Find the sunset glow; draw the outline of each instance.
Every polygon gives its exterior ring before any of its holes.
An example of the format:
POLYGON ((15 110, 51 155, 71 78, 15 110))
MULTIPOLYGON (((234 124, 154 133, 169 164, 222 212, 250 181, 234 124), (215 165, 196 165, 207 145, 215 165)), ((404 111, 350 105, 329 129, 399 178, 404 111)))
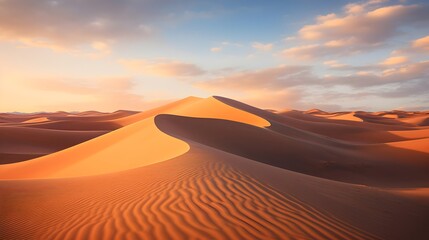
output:
POLYGON ((356 2, 342 1, 216 1, 204 2, 191 0, 181 1, 162 0, 138 1, 91 0, 83 1, 48 0, 44 1, 2 0, 0 6, 0 112, 25 112, 66 110, 71 111, 91 110, 112 111, 120 109, 143 110, 192 95, 202 97, 221 95, 248 102, 261 108, 280 109, 307 109, 316 107, 327 110, 370 110, 393 109, 420 110, 428 106, 429 44, 429 6, 423 1, 396 1, 374 0, 356 2))

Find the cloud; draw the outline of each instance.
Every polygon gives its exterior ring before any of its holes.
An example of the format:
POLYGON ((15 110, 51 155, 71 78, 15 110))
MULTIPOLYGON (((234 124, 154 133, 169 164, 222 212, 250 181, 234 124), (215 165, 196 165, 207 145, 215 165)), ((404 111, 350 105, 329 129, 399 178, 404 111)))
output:
MULTIPOLYGON (((316 87, 327 89, 338 86, 346 86, 355 91, 371 92, 371 88, 375 87, 390 86, 396 86, 397 89, 408 89, 407 92, 411 92, 414 88, 416 94, 422 94, 421 88, 427 90, 426 83, 429 76, 429 61, 424 61, 420 62, 399 65, 385 65, 388 67, 381 67, 375 68, 372 72, 364 71, 358 71, 347 75, 327 76, 321 77, 314 75, 310 66, 281 66, 253 71, 244 71, 234 72, 227 75, 211 79, 194 82, 194 86, 211 91, 221 91, 226 90, 243 92, 249 95, 260 92, 268 92, 270 91, 274 93, 299 88, 307 89, 316 87)), ((334 60, 325 62, 326 65, 343 67, 341 64, 334 60)), ((382 95, 387 97, 390 95, 386 92, 382 95)), ((391 95, 394 96, 393 89, 391 95)))
POLYGON ((336 60, 331 60, 327 61, 324 61, 323 64, 331 68, 343 68, 347 66, 348 66, 348 65, 340 63, 336 60))
POLYGON ((165 59, 152 60, 140 59, 123 59, 118 61, 121 65, 127 69, 139 74, 148 75, 159 77, 190 77, 202 75, 206 72, 200 68, 193 64, 181 62, 181 61, 165 59))
POLYGON ((389 57, 377 64, 363 65, 358 66, 341 63, 340 62, 336 60, 332 60, 324 61, 323 64, 328 67, 329 70, 345 71, 349 71, 359 73, 361 73, 357 75, 368 75, 369 73, 380 72, 390 69, 395 66, 398 65, 403 65, 410 62, 410 61, 409 57, 405 56, 391 56, 393 57, 389 57), (368 74, 363 74, 363 73, 367 73, 368 74))
POLYGON ((316 24, 307 25, 301 28, 298 32, 298 38, 309 43, 287 48, 282 52, 285 56, 294 58, 309 59, 320 57, 344 55, 367 51, 382 46, 390 39, 400 34, 404 26, 408 27, 419 26, 424 28, 429 21, 429 16, 427 13, 429 10, 429 5, 402 5, 378 6, 382 1, 371 1, 363 3, 346 5, 343 13, 339 15, 333 13, 316 17, 316 24))
POLYGON ((271 51, 273 47, 273 44, 271 43, 266 43, 266 44, 258 42, 254 42, 253 44, 252 42, 252 48, 257 49, 255 50, 266 51, 271 51))
MULTIPOLYGON (((390 98, 411 97, 413 98, 417 96, 421 96, 424 95, 429 97, 429 91, 428 93, 429 86, 429 82, 425 79, 418 79, 416 80, 410 81, 403 84, 399 84, 395 85, 393 89, 390 89, 387 91, 375 93, 373 94, 380 96, 390 98)), ((426 105, 426 109, 428 108, 426 105)))
POLYGON ((336 60, 325 61, 324 64, 330 68, 347 69, 353 73, 342 75, 317 76, 311 66, 293 66, 284 65, 256 70, 244 70, 232 69, 226 72, 212 73, 208 76, 219 75, 209 79, 199 78, 192 81, 194 87, 216 94, 222 93, 226 96, 233 94, 236 99, 261 107, 278 109, 285 108, 296 108, 305 109, 315 107, 333 110, 340 110, 341 108, 335 101, 344 101, 350 104, 350 103, 365 104, 353 107, 357 108, 369 103, 363 98, 383 99, 394 98, 405 99, 423 97, 428 95, 429 61, 411 62, 407 59, 391 57, 382 62, 386 63, 373 66, 354 66, 341 63, 336 60))
POLYGON ((389 1, 387 0, 369 0, 369 1, 361 3, 352 3, 348 4, 344 7, 344 11, 349 15, 354 15, 363 13, 367 8, 373 6, 371 5, 375 5, 383 3, 389 1))
POLYGON ((348 48, 347 54, 353 54, 359 51, 350 45, 350 47, 343 45, 345 43, 339 42, 338 43, 331 41, 324 44, 317 44, 319 43, 314 44, 304 45, 288 48, 283 50, 282 53, 283 56, 294 59, 309 60, 322 57, 329 56, 340 56, 344 54, 344 48, 348 48))
POLYGON ((415 40, 412 43, 412 47, 417 50, 421 50, 424 51, 429 52, 429 35, 415 40))
POLYGON ((281 66, 253 71, 246 71, 236 72, 229 75, 215 78, 203 81, 199 81, 195 83, 196 86, 207 89, 235 89, 240 90, 271 89, 279 90, 291 86, 299 85, 303 82, 310 83, 315 79, 311 74, 311 68, 304 66, 281 66))
POLYGON ((354 74, 343 76, 330 76, 322 78, 321 84, 327 86, 340 85, 344 85, 351 86, 357 88, 367 87, 378 86, 386 85, 395 83, 404 84, 410 81, 421 80, 426 80, 429 76, 429 61, 424 61, 420 62, 412 63, 406 65, 392 66, 390 68, 386 68, 380 72, 374 73, 366 73, 358 72, 354 74))
POLYGON ((429 53, 429 35, 413 40, 411 40, 407 45, 407 46, 397 49, 392 52, 393 55, 419 55, 424 54, 422 55, 429 53))
POLYGON ((305 26, 299 30, 299 34, 302 39, 312 40, 343 41, 349 41, 349 43, 372 44, 380 43, 398 33, 397 31, 400 26, 407 25, 420 21, 425 21, 429 20, 427 13, 428 7, 416 5, 395 5, 377 8, 371 11, 363 11, 357 14, 347 14, 344 16, 328 15, 318 17, 318 22, 313 25, 309 25, 305 26))
POLYGON ((395 57, 390 57, 386 59, 379 64, 384 65, 388 65, 386 66, 393 65, 397 65, 405 63, 409 61, 408 57, 404 56, 393 56, 395 57))
POLYGON ((159 22, 168 17, 169 10, 184 6, 183 1, 179 4, 172 0, 148 0, 144 1, 126 0, 122 1, 110 0, 90 0, 86 1, 74 0, 33 1, 21 0, 1 0, 0 5, 0 40, 13 41, 19 42, 28 46, 49 48, 55 50, 75 49, 84 46, 88 46, 96 51, 108 52, 109 46, 118 40, 128 39, 147 38, 153 34, 153 28, 159 22))

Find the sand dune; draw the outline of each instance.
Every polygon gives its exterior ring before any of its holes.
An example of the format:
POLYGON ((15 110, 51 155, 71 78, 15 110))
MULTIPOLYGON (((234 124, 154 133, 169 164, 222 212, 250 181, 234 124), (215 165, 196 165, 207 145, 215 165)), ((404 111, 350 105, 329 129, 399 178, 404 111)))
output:
POLYGON ((245 111, 230 106, 226 104, 224 104, 215 97, 204 99, 193 97, 189 97, 184 99, 162 107, 121 119, 114 121, 125 125, 161 114, 170 114, 201 118, 214 118, 235 121, 257 126, 264 127, 271 125, 268 121, 263 118, 245 111))
POLYGON ((388 145, 393 146, 399 148, 407 149, 419 152, 428 153, 429 153, 429 138, 421 138, 423 139, 411 140, 398 142, 388 143, 388 145))
POLYGON ((48 113, 24 114, 14 115, 16 114, 0 114, 0 119, 3 119, 3 122, 0 122, 0 126, 7 126, 26 127, 47 129, 83 131, 88 130, 101 130, 110 131, 121 127, 122 126, 114 122, 116 121, 114 120, 130 116, 139 112, 129 111, 120 110, 113 113, 102 113, 94 111, 90 111, 79 113, 68 113, 64 112, 48 113))
POLYGON ((48 154, 70 147, 106 133, 105 131, 66 131, 34 128, 14 127, 10 127, 0 126, 0 134, 3 138, 0 138, 0 155, 1 163, 9 163, 21 161, 48 154))
POLYGON ((406 139, 413 139, 428 138, 429 136, 429 128, 424 128, 420 129, 409 130, 399 131, 390 131, 390 133, 398 136, 403 137, 406 139))
POLYGON ((330 113, 319 110, 276 112, 266 111, 226 98, 214 97, 205 99, 190 97, 156 109, 139 113, 124 111, 109 113, 88 112, 71 114, 61 112, 51 116, 34 115, 25 117, 2 114, 0 130, 9 135, 1 141, 0 151, 6 154, 50 154, 25 161, 0 165, 0 239, 429 239, 426 220, 429 215, 429 151, 429 129, 418 121, 404 119, 425 118, 426 112, 330 113), (41 124, 49 122, 53 130, 41 124), (49 121, 39 121, 43 116, 49 121))
MULTIPOLYGON (((318 239, 328 238, 333 239, 374 239, 374 236, 315 209, 290 195, 286 196, 269 186, 247 174, 224 160, 230 160, 231 156, 221 161, 207 153, 196 151, 191 153, 193 157, 179 158, 146 167, 139 170, 133 170, 103 177, 80 178, 51 181, 33 181, 32 186, 22 182, 10 182, 15 190, 26 191, 35 187, 43 189, 40 193, 33 192, 32 197, 43 199, 38 209, 30 214, 39 219, 43 219, 46 224, 31 227, 32 223, 24 221, 21 226, 27 225, 28 232, 13 230, 14 225, 6 223, 21 221, 18 217, 1 225, 9 231, 7 236, 34 237, 42 239, 79 239, 111 237, 118 239, 187 239, 191 238, 210 239, 257 239, 282 238, 286 236, 297 238, 318 239), (67 191, 78 192, 72 196, 67 196, 64 189, 52 188, 52 184, 59 182, 67 187, 67 191), (68 211, 63 212, 57 202, 52 206, 52 197, 61 202, 62 208, 68 211)), ((21 202, 21 206, 32 206, 32 200, 21 202)))
POLYGON ((315 176, 359 184, 383 186, 400 185, 410 187, 426 185, 429 181, 429 166, 428 155, 412 151, 405 151, 382 144, 372 145, 359 145, 325 141, 322 146, 321 141, 310 141, 309 136, 296 134, 292 138, 290 134, 274 130, 268 130, 240 123, 215 119, 202 119, 160 114, 157 118, 157 123, 170 126, 176 129, 174 136, 195 141, 224 151, 286 169, 315 176), (412 163, 403 155, 405 155, 412 159, 412 163), (225 129, 234 129, 234 131, 222 131, 225 129))
POLYGON ((45 118, 49 118, 51 116, 58 116, 63 115, 65 116, 69 113, 63 112, 56 112, 54 113, 34 113, 30 114, 14 113, 0 113, 0 124, 13 123, 21 123, 27 121, 31 121, 31 119, 45 118))
POLYGON ((107 122, 118 118, 122 118, 137 113, 130 111, 118 111, 114 113, 102 113, 94 111, 88 111, 80 113, 68 113, 64 112, 48 113, 24 114, 0 114, 4 119, 8 119, 7 121, 0 123, 0 134, 5 137, 0 139, 0 163, 10 163, 22 161, 42 156, 70 147, 121 127, 121 125, 107 122))
POLYGON ((0 166, 0 179, 52 178, 75 177, 106 173, 125 170, 143 166, 166 160, 186 152, 189 148, 187 144, 160 132, 153 123, 153 118, 149 118, 129 126, 117 130, 75 146, 46 156, 22 162, 0 166), (132 154, 127 154, 135 149, 140 149, 132 154))
POLYGON ((50 120, 46 117, 34 117, 36 118, 32 118, 28 120, 23 121, 23 123, 35 123, 46 122, 50 120))
POLYGON ((344 113, 328 114, 330 115, 326 114, 321 115, 317 114, 316 116, 321 116, 329 119, 344 120, 348 121, 363 122, 363 120, 357 116, 358 115, 354 112, 349 112, 351 113, 344 113))

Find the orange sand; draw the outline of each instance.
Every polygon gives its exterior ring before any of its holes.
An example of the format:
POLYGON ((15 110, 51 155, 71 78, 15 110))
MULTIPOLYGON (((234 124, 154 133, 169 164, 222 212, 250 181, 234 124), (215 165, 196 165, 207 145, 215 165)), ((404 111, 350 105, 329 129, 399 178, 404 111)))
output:
POLYGON ((215 97, 204 99, 191 97, 145 112, 118 111, 114 113, 89 112, 70 114, 62 112, 25 115, 0 114, 1 156, 0 177, 0 239, 428 239, 427 220, 429 213, 429 128, 423 124, 429 113, 400 111, 371 113, 361 112, 328 113, 316 109, 305 112, 291 111, 277 113, 258 109, 230 99, 215 97))

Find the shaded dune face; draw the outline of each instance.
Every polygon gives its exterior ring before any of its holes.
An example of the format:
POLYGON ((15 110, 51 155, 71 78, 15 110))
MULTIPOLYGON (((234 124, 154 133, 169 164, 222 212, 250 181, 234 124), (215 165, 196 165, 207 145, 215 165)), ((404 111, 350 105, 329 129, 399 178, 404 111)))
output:
POLYGON ((414 117, 425 118, 423 113, 400 113, 396 119, 385 113, 346 112, 333 114, 317 110, 306 112, 290 111, 285 114, 266 111, 223 97, 213 97, 205 99, 191 97, 149 111, 138 113, 121 111, 109 114, 93 112, 78 113, 71 116, 62 112, 47 117, 48 121, 39 115, 22 117, 0 115, 2 121, 0 128, 7 128, 12 141, 3 141, 0 151, 20 154, 47 153, 74 143, 78 144, 57 152, 26 161, 0 165, 0 239, 429 239, 426 220, 429 215, 429 176, 428 129, 417 121, 406 120, 414 117), (74 130, 53 130, 39 126, 48 123, 57 128, 60 121, 65 126, 75 123, 74 130), (65 143, 48 144, 52 138, 64 139, 65 143), (31 144, 40 136, 45 136, 40 144, 31 144), (89 130, 98 124, 100 130, 89 130), (115 130, 104 127, 115 125, 115 130), (12 137, 15 132, 21 137, 12 137))
POLYGON ((165 128, 175 129, 169 133, 186 141, 191 140, 221 150, 271 165, 302 173, 330 179, 367 185, 415 187, 427 187, 429 182, 429 169, 428 154, 391 147, 385 145, 357 145, 335 144, 328 141, 323 145, 318 141, 310 141, 306 135, 291 137, 287 135, 267 129, 260 128, 240 123, 216 119, 193 118, 170 115, 160 115, 156 117, 157 126, 162 130, 165 128), (408 161, 404 156, 411 158, 412 162, 408 161))
POLYGON ((0 126, 0 135, 2 136, 0 139, 0 164, 18 162, 45 155, 73 146, 106 133, 106 131, 67 131, 44 129, 21 127, 14 127, 0 126))
POLYGON ((92 111, 77 113, 71 114, 63 112, 51 113, 25 114, 0 114, 0 134, 3 138, 0 138, 0 164, 14 163, 39 157, 65 149, 99 136, 121 127, 115 120, 136 114, 138 112, 128 111, 117 111, 113 113, 101 113, 92 111))
POLYGON ((83 120, 79 121, 73 120, 51 120, 53 121, 37 123, 29 124, 23 127, 26 127, 45 129, 68 130, 79 131, 95 130, 104 131, 111 131, 120 128, 121 126, 117 124, 110 122, 87 122, 83 120))

